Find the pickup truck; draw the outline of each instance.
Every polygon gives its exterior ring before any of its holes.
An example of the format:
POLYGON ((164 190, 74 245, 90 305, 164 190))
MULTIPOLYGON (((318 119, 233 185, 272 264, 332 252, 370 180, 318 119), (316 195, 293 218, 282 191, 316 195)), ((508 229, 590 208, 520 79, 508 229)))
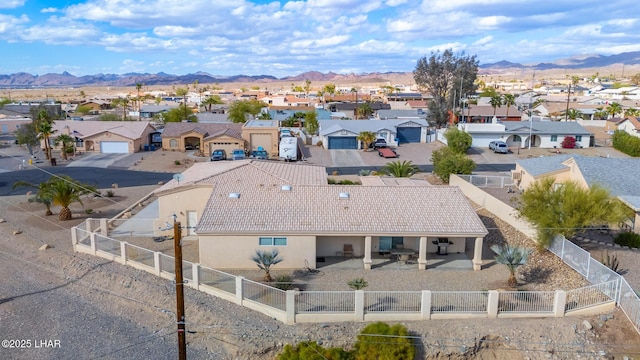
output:
POLYGON ((380 148, 376 151, 378 151, 378 155, 381 157, 388 158, 395 158, 398 156, 395 150, 394 150, 390 148, 380 148))
POLYGON ((377 138, 373 143, 371 143, 369 147, 374 149, 375 150, 379 149, 380 148, 387 148, 388 146, 386 140, 381 138, 377 138))

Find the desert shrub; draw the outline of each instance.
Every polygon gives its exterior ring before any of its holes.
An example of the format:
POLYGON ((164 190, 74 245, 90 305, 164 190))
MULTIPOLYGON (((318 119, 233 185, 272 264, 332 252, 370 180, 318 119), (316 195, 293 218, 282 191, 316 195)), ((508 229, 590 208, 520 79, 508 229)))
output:
POLYGON ((294 346, 289 344, 285 345, 282 353, 278 355, 278 360, 351 360, 355 359, 354 353, 346 351, 340 348, 330 348, 326 349, 314 341, 303 341, 294 346))
POLYGON ((359 171, 359 176, 369 176, 371 173, 371 171, 366 169, 363 169, 359 171))
POLYGON ((114 191, 110 190, 108 190, 105 192, 105 196, 108 197, 113 197, 115 195, 114 191))
POLYGON ((276 288, 284 291, 289 290, 293 288, 293 279, 291 275, 289 274, 283 274, 276 276, 276 277, 273 283, 272 281, 272 286, 276 288))
POLYGON ((341 185, 361 185, 361 183, 357 181, 345 180, 343 180, 338 183, 341 185))
POLYGON ((318 146, 322 146, 323 144, 323 142, 321 141, 319 141, 315 144, 318 146))
POLYGON ((640 248, 640 234, 638 234, 631 232, 623 232, 618 234, 614 240, 614 244, 615 243, 621 246, 627 246, 633 248, 640 248))
POLYGON ((175 160, 174 163, 176 165, 181 165, 181 162, 179 160, 175 160))
POLYGON ((432 152, 433 173, 445 182, 449 183, 450 174, 471 174, 476 166, 475 162, 462 153, 457 153, 448 147, 444 147, 438 150, 432 152))
POLYGON ((355 359, 361 360, 370 359, 403 360, 410 360, 415 358, 416 352, 416 348, 411 338, 409 338, 409 333, 406 327, 400 324, 390 326, 383 322, 376 322, 365 327, 357 337, 357 341, 354 346, 355 350, 355 359))
POLYGON ((606 250, 601 256, 600 261, 601 263, 610 269, 617 273, 620 273, 619 266, 619 261, 616 254, 610 255, 606 250))
POLYGON ((355 290, 360 290, 368 286, 368 282, 363 278, 357 278, 347 282, 347 285, 351 288, 355 290))
POLYGON ((91 214, 93 213, 93 209, 89 208, 90 209, 86 209, 85 212, 87 214, 91 214))
POLYGON ((335 179, 331 178, 330 178, 327 180, 328 184, 335 184, 337 183, 335 179))

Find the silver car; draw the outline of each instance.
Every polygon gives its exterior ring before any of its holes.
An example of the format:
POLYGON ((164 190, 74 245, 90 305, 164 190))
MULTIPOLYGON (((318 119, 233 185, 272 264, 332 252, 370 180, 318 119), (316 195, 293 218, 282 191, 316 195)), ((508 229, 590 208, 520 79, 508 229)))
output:
POLYGON ((493 150, 494 153, 508 153, 509 151, 508 145, 503 141, 491 141, 489 144, 489 149, 493 150))

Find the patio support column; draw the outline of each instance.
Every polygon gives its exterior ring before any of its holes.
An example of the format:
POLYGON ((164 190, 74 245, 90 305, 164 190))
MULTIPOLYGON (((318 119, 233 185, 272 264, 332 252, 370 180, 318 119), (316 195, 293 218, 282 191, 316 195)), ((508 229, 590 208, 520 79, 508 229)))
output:
POLYGON ((366 236, 365 239, 364 260, 363 259, 364 265, 364 269, 369 270, 371 269, 372 260, 371 257, 371 236, 366 236))
POLYGON ((478 271, 481 270, 482 264, 482 255, 483 241, 483 237, 477 237, 475 240, 474 254, 473 263, 473 267, 474 271, 478 271))
POLYGON ((422 236, 421 238, 420 236, 419 251, 418 266, 420 270, 425 270, 427 267, 426 253, 427 251, 427 238, 426 236, 422 236))

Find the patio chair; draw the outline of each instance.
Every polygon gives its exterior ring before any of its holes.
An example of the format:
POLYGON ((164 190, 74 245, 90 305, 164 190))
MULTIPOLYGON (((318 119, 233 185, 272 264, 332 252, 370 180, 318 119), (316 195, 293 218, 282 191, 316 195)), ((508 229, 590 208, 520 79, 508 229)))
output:
POLYGON ((351 244, 344 244, 343 247, 343 257, 348 257, 352 258, 354 256, 353 245, 351 244))

